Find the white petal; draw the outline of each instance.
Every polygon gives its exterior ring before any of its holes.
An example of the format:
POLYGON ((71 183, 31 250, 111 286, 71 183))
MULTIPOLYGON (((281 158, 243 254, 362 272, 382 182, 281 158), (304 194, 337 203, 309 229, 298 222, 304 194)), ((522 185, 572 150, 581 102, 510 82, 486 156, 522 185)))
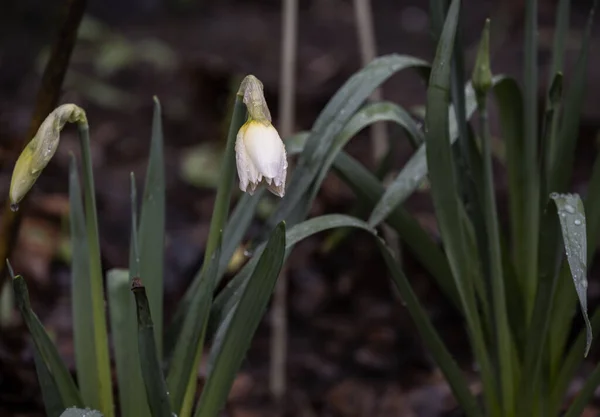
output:
POLYGON ((244 135, 244 140, 249 158, 258 171, 265 177, 271 179, 282 176, 282 172, 287 166, 285 148, 276 130, 272 125, 266 126, 259 122, 250 122, 244 135))
POLYGON ((244 192, 248 192, 252 195, 256 187, 256 184, 260 181, 261 177, 248 155, 243 138, 244 138, 245 126, 242 126, 238 133, 235 146, 236 162, 239 180, 239 187, 244 192), (252 186, 253 182, 255 186, 252 186))

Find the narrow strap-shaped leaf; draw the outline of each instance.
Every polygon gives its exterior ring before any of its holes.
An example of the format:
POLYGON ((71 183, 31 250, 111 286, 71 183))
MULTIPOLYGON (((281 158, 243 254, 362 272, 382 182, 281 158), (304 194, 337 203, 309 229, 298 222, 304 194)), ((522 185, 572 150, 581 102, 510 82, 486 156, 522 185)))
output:
POLYGON ((519 168, 523 175, 523 182, 520 211, 521 223, 521 228, 518 235, 512 235, 513 242, 519 242, 519 249, 515 248, 517 256, 515 260, 518 273, 525 289, 527 321, 531 316, 536 292, 538 272, 538 262, 537 258, 540 221, 539 216, 539 179, 537 158, 538 148, 538 40, 538 0, 527 0, 525 4, 524 63, 524 124, 522 154, 519 160, 522 164, 519 168))
MULTIPOLYGON (((241 293, 240 289, 244 286, 254 270, 261 254, 265 246, 265 242, 256 248, 252 258, 238 273, 216 297, 212 306, 207 332, 207 338, 212 338, 218 328, 239 300, 241 293)), ((337 214, 322 216, 305 221, 289 229, 286 233, 286 250, 290 251, 296 243, 314 234, 327 230, 343 227, 348 227, 371 230, 364 222, 353 217, 337 214)))
POLYGON ((140 269, 139 276, 144 277, 144 283, 146 287, 155 329, 155 335, 159 357, 162 357, 163 297, 164 256, 165 234, 165 183, 163 141, 163 135, 161 115, 161 107, 158 98, 154 97, 154 107, 149 157, 142 203, 139 227, 139 247, 140 269))
POLYGON ((310 187, 310 192, 308 196, 307 206, 309 206, 315 198, 337 155, 346 144, 359 132, 366 127, 374 123, 382 121, 390 121, 399 125, 406 133, 410 139, 411 143, 424 143, 424 136, 411 116, 401 107, 395 104, 387 102, 379 102, 367 105, 357 112, 349 121, 342 131, 335 138, 323 161, 316 179, 310 187))
POLYGON ((288 216, 299 204, 302 198, 317 175, 328 150, 334 138, 338 135, 354 114, 377 87, 394 74, 405 69, 413 68, 427 71, 428 65, 423 61, 413 57, 394 54, 377 58, 364 68, 352 76, 335 94, 320 114, 314 124, 297 166, 288 184, 286 196, 272 217, 269 223, 273 225, 284 219, 289 222, 288 216))
POLYGON ((216 417, 226 400, 237 372, 250 345, 253 336, 263 316, 272 293, 278 276, 283 265, 286 245, 285 223, 281 222, 274 230, 262 253, 250 278, 242 290, 237 304, 219 330, 214 342, 209 360, 207 379, 195 413, 195 417, 216 417))
POLYGON ((140 363, 150 411, 152 417, 172 417, 167 388, 159 360, 154 335, 153 324, 151 316, 150 308, 145 289, 138 277, 132 281, 131 289, 135 297, 138 328, 138 344, 140 363))
POLYGON ((583 386, 581 390, 564 415, 564 417, 578 417, 583 415, 585 407, 593 398, 597 388, 600 384, 600 364, 598 364, 583 386))
POLYGON ((542 381, 542 363, 544 347, 547 340, 552 308, 557 286, 559 268, 562 261, 560 239, 560 229, 555 204, 547 198, 545 206, 542 212, 541 223, 539 231, 540 235, 540 245, 538 257, 539 267, 539 276, 537 290, 530 322, 527 331, 525 350, 522 368, 526 378, 521 379, 521 383, 519 387, 521 402, 517 410, 519 417, 530 417, 538 405, 540 388, 542 381))
POLYGON ((565 250, 570 268, 573 281, 578 297, 582 313, 587 329, 586 347, 583 355, 587 357, 592 341, 592 330, 587 311, 587 247, 586 223, 585 214, 583 203, 577 194, 558 194, 554 193, 552 197, 557 206, 562 232, 565 250))
POLYGON ((496 349, 502 395, 503 415, 514 415, 516 407, 512 350, 513 340, 510 330, 507 309, 505 284, 501 248, 501 241, 495 193, 495 184, 493 172, 491 134, 489 128, 488 112, 486 103, 487 93, 481 99, 479 105, 483 168, 483 188, 482 196, 486 235, 486 244, 488 253, 489 269, 491 280, 491 298, 493 309, 496 349))
POLYGON ((145 417, 150 414, 140 364, 138 344, 136 309, 134 297, 130 290, 130 271, 122 269, 113 269, 107 272, 107 283, 110 326, 114 351, 114 357, 117 376, 120 408, 120 415, 130 417, 145 417))
POLYGON ((82 154, 82 158, 84 193, 83 191, 85 214, 86 230, 89 258, 89 278, 91 287, 91 308, 93 319, 93 325, 90 332, 94 340, 95 346, 95 356, 94 360, 97 371, 97 388, 92 401, 85 403, 99 410, 107 417, 114 417, 114 407, 112 389, 112 380, 110 372, 110 361, 108 347, 108 336, 107 331, 103 278, 101 261, 95 190, 89 135, 89 127, 86 122, 77 124, 82 154))
MULTIPOLYGON (((448 262, 440 248, 423 229, 419 224, 401 205, 389 215, 387 221, 397 232, 409 250, 433 277, 446 296, 452 301, 459 311, 462 311, 456 288, 448 262)), ((354 159, 342 151, 337 156, 334 167, 340 176, 362 201, 372 206, 376 203, 383 194, 384 187, 371 172, 354 159)))
POLYGON ((42 324, 37 316, 31 308, 27 286, 22 276, 14 276, 9 264, 9 269, 12 279, 13 288, 17 305, 32 337, 36 349, 55 381, 57 389, 60 393, 63 404, 67 406, 84 406, 79 392, 66 366, 60 356, 56 347, 45 330, 42 324))
MULTIPOLYGON (((565 51, 566 47, 566 41, 569 36, 569 24, 571 0, 559 0, 556 13, 556 22, 554 30, 554 35, 552 53, 552 62, 549 77, 550 81, 557 74, 563 72, 565 51)), ((549 129, 545 143, 546 149, 542 155, 546 164, 550 161, 550 155, 554 154, 556 145, 557 136, 559 125, 558 109, 554 112, 558 113, 553 119, 549 129)), ((546 104, 546 112, 551 104, 549 99, 546 104)), ((550 95, 552 84, 548 85, 548 95, 550 95)))
POLYGON ((206 328, 210 311, 218 274, 220 255, 220 247, 218 247, 211 258, 209 266, 204 271, 199 287, 192 300, 178 339, 170 365, 167 381, 171 399, 171 404, 177 415, 182 415, 181 411, 184 404, 184 399, 188 386, 197 384, 190 384, 190 380, 197 378, 198 363, 196 363, 197 353, 203 351, 206 328))
POLYGON ((37 349, 34 349, 33 351, 37 377, 41 390, 47 417, 59 417, 65 408, 58 388, 54 379, 40 355, 37 349))
MULTIPOLYGON (((236 173, 235 150, 235 144, 238 131, 246 121, 247 110, 242 98, 236 90, 232 114, 228 132, 227 140, 219 175, 220 179, 213 209, 203 264, 200 270, 196 272, 192 283, 186 292, 174 316, 173 324, 166 334, 167 342, 177 340, 179 331, 193 295, 197 290, 203 275, 201 270, 207 266, 212 254, 221 238, 221 233, 225 226, 230 206, 231 193, 236 173)), ((171 342, 167 356, 170 356, 173 345, 171 342)), ((251 220, 246 217, 247 222, 251 220)))
POLYGON ((496 387, 483 335, 480 318, 476 306, 473 284, 470 280, 473 266, 467 254, 467 244, 461 213, 449 134, 449 118, 448 114, 450 81, 450 65, 460 7, 460 0, 453 0, 448 12, 433 64, 427 95, 427 110, 425 122, 427 150, 427 162, 431 184, 431 193, 439 227, 464 311, 476 359, 481 367, 484 386, 484 393, 490 412, 497 407, 496 387))
MULTIPOLYGON (((549 408, 550 415, 555 415, 561 407, 567 390, 573 379, 583 359, 581 352, 584 350, 587 336, 586 329, 582 329, 579 333, 575 341, 571 346, 568 353, 562 362, 560 371, 557 377, 553 382, 553 386, 550 397, 550 404, 549 408)), ((596 309, 590 321, 595 332, 600 331, 600 310, 596 309)))
MULTIPOLYGON (((232 213, 223 232, 223 241, 217 279, 218 284, 225 274, 228 265, 235 251, 239 246, 251 223, 256 213, 257 208, 267 188, 262 187, 256 190, 253 196, 247 193, 243 194, 232 213)), ((196 280, 192 285, 178 306, 171 323, 164 335, 165 357, 170 358, 172 354, 184 321, 186 312, 189 307, 195 292, 197 292, 200 281, 196 280)))
POLYGON ((589 15, 578 58, 575 67, 574 74, 570 77, 572 81, 566 91, 560 128, 555 146, 551 148, 552 152, 549 156, 547 185, 550 192, 565 192, 568 187, 573 167, 573 163, 578 136, 579 122, 586 90, 586 73, 596 4, 594 0, 594 5, 589 15))
POLYGON ((75 156, 71 155, 69 179, 70 231, 71 235, 72 257, 71 273, 72 288, 73 338, 75 354, 75 359, 78 383, 81 394, 86 404, 97 404, 100 384, 100 371, 98 367, 95 334, 89 330, 94 328, 94 316, 91 308, 92 302, 92 284, 90 278, 90 270, 89 249, 81 189, 75 156))
POLYGON ((403 301, 409 313, 413 319, 427 347, 430 351, 446 378, 451 388, 465 415, 471 417, 476 416, 480 416, 481 412, 478 407, 475 400, 468 387, 460 369, 442 341, 430 321, 412 289, 408 280, 397 264, 389 250, 381 240, 377 238, 377 243, 388 268, 391 273, 393 281, 400 293, 403 301))

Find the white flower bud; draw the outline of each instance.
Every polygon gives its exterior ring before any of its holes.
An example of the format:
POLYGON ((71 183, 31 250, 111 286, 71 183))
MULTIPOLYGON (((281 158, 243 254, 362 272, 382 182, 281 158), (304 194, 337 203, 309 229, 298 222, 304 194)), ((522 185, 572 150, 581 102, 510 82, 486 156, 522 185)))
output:
POLYGON ((262 82, 252 75, 247 75, 242 82, 238 94, 242 98, 248 112, 248 119, 238 132, 235 145, 236 159, 240 189, 252 195, 262 181, 272 193, 280 197, 284 197, 287 166, 287 161, 285 147, 277 131, 271 123, 271 116, 264 95, 262 82))
POLYGON ((280 197, 284 197, 287 167, 287 161, 285 147, 277 131, 269 121, 260 121, 250 119, 240 129, 237 135, 235 150, 240 189, 252 195, 260 183, 264 182, 272 193, 280 197))

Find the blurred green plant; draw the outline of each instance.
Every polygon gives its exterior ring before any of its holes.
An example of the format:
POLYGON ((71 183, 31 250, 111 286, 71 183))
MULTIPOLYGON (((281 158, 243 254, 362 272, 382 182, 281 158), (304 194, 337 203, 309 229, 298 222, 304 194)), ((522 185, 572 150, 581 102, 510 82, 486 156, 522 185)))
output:
MULTIPOLYGON (((235 137, 248 116, 240 93, 236 95, 203 265, 181 302, 170 326, 162 333, 162 275, 140 271, 162 271, 164 228, 164 189, 160 108, 156 100, 150 157, 140 223, 137 219, 137 193, 132 180, 132 234, 129 270, 110 271, 108 287, 110 314, 120 398, 146 398, 146 408, 121 401, 122 415, 217 417, 262 316, 283 263, 298 242, 321 231, 352 227, 373 236, 396 286, 425 343, 442 371, 465 416, 560 416, 568 385, 590 347, 592 331, 600 327, 600 310, 587 320, 586 274, 600 227, 600 194, 592 192, 584 199, 568 193, 583 98, 593 16, 592 9, 573 75, 563 78, 564 37, 569 27, 559 15, 553 66, 540 132, 537 125, 537 2, 527 0, 525 81, 523 90, 512 78, 492 74, 489 53, 489 21, 485 25, 471 84, 462 66, 460 39, 457 35, 461 0, 453 0, 447 9, 444 1, 430 0, 437 51, 432 65, 411 56, 393 55, 379 57, 351 77, 328 102, 309 132, 301 132, 285 140, 287 155, 300 155, 283 197, 267 221, 264 235, 252 246, 252 257, 222 289, 214 295, 265 193, 262 186, 251 196, 245 193, 229 215, 235 172, 235 137), (429 319, 398 262, 374 228, 385 222, 394 229, 414 258, 422 264, 463 317, 482 382, 481 400, 471 391, 462 372, 429 319), (381 172, 373 174, 342 150, 360 130, 383 120, 399 125, 417 150, 396 178, 384 188, 381 172), (386 102, 364 104, 376 88, 399 71, 413 69, 428 83, 424 128, 401 106, 386 102), (369 217, 367 221, 338 213, 305 220, 330 167, 350 186, 362 203, 355 212, 369 217), (487 105, 491 92, 496 101, 504 144, 509 197, 509 227, 502 228, 495 199, 492 146, 487 105), (428 177, 443 248, 423 228, 402 204, 428 177), (194 412, 198 367, 205 343, 213 340, 208 361, 208 375, 194 412), (586 325, 571 342, 568 338, 578 300, 586 325), (479 118, 477 135, 469 120, 476 112, 479 118)), ((99 302, 103 302, 92 175, 86 125, 79 121, 85 184, 83 205, 75 162, 71 163, 70 188, 73 253, 73 293, 77 354, 89 359, 77 359, 78 384, 76 385, 29 304, 24 278, 12 275, 16 301, 35 341, 38 373, 50 417, 69 407, 91 406, 110 416, 114 414, 112 398, 101 395, 103 387, 111 386, 104 354, 107 333, 95 333, 96 343, 89 352, 79 352, 89 340, 77 340, 83 330, 106 328, 99 302)), ((599 364, 566 410, 567 417, 579 416, 600 382, 599 364)), ((600 159, 596 161, 588 189, 595 190, 600 187, 600 159)), ((569 10, 569 0, 560 0, 559 10, 569 10)), ((381 170, 390 165, 385 154, 379 164, 381 170)))

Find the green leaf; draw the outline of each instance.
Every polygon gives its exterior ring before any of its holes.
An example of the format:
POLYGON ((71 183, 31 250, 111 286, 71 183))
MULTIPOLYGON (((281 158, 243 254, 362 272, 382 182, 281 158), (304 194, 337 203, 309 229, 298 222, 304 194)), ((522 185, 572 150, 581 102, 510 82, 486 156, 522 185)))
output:
MULTIPOLYGON (((504 284, 505 278, 503 268, 500 233, 498 215, 496 206, 495 189, 492 160, 492 141, 489 126, 488 113, 486 101, 487 97, 486 75, 482 75, 478 88, 481 137, 483 168, 483 191, 482 196, 486 235, 486 244, 488 252, 489 270, 492 292, 491 296, 494 314, 494 320, 495 338, 502 396, 503 411, 504 415, 514 415, 516 410, 513 362, 512 352, 513 342, 508 320, 505 285, 504 284)), ((484 51, 478 58, 478 65, 488 67, 487 71, 489 74, 489 56, 483 56, 490 52, 484 51), (480 58, 482 60, 488 62, 479 62, 480 58)), ((487 26, 483 36, 488 36, 489 26, 487 26)), ((482 43, 489 42, 483 39, 482 43)), ((484 44, 484 49, 489 47, 484 44)), ((491 84, 491 73, 489 77, 491 84)))
POLYGON ((560 128, 555 145, 551 149, 551 154, 549 155, 547 184, 549 192, 566 192, 570 181, 579 130, 579 122, 586 90, 586 76, 591 37, 594 20, 594 8, 590 12, 579 54, 573 74, 570 78, 571 84, 566 91, 560 128))
MULTIPOLYGON (((462 311, 457 292, 447 259, 439 247, 423 229, 419 224, 401 205, 391 213, 387 220, 390 226, 396 230, 402 240, 407 246, 409 250, 433 277, 446 296, 452 301, 459 311, 462 311)), ((359 163, 342 151, 337 157, 334 166, 340 176, 353 190, 359 199, 373 207, 384 193, 384 187, 372 173, 359 163)))
POLYGON ((107 417, 114 417, 114 407, 112 389, 112 380, 110 370, 110 361, 108 347, 108 338, 105 314, 105 304, 102 268, 101 262, 94 180, 89 137, 89 128, 87 124, 78 123, 78 131, 81 144, 83 167, 85 220, 89 263, 89 274, 91 297, 90 307, 93 320, 90 333, 95 345, 95 352, 94 365, 97 369, 91 377, 97 378, 97 392, 88 391, 92 398, 86 398, 86 403, 101 411, 107 417))
MULTIPOLYGON (((232 213, 223 232, 223 242, 221 252, 217 282, 220 282, 235 251, 239 246, 251 223, 255 215, 258 206, 265 193, 266 189, 262 187, 257 190, 253 196, 246 193, 243 194, 232 213)), ((171 357, 185 318, 186 312, 190 305, 192 298, 197 291, 201 281, 196 280, 188 290, 183 299, 179 304, 173 318, 172 322, 167 331, 164 337, 165 350, 167 358, 171 357)))
POLYGON ((90 265, 88 239, 78 171, 75 157, 71 155, 69 174, 70 229, 72 252, 72 297, 73 331, 75 359, 78 383, 83 398, 86 404, 92 404, 97 405, 99 400, 97 397, 100 389, 100 371, 97 359, 96 334, 89 331, 95 326, 92 305, 92 283, 90 279, 90 265))
POLYGON ((285 223, 281 222, 274 230, 262 253, 250 278, 240 292, 239 300, 233 308, 217 333, 210 355, 208 368, 208 375, 195 415, 197 417, 216 417, 223 406, 226 400, 237 372, 250 345, 253 336, 263 316, 283 264, 286 245, 285 223))
POLYGON ((422 60, 408 56, 394 55, 389 55, 377 58, 350 78, 337 92, 322 111, 312 127, 311 132, 304 149, 287 187, 286 195, 271 219, 270 224, 275 224, 284 219, 288 221, 291 213, 299 206, 302 199, 319 172, 333 141, 346 125, 363 103, 377 87, 394 74, 404 69, 413 68, 421 70, 427 70, 427 64, 422 60))
POLYGON ((162 370, 160 364, 154 336, 154 330, 149 303, 147 298, 145 289, 138 277, 132 281, 131 289, 135 297, 138 328, 138 345, 141 370, 146 390, 147 399, 152 417, 172 417, 167 388, 162 370))
POLYGON ((152 127, 152 136, 142 204, 139 228, 139 257, 140 267, 139 276, 143 277, 148 296, 155 329, 155 336, 159 357, 162 358, 163 312, 163 289, 165 230, 165 184, 163 138, 161 115, 161 107, 158 98, 154 97, 154 109, 152 127))
POLYGON ((409 313, 413 319, 422 338, 448 381, 454 395, 461 406, 464 413, 469 417, 480 416, 481 412, 478 407, 476 402, 467 385, 464 377, 460 369, 442 341, 428 318, 427 314, 421 306, 408 280, 397 264, 389 250, 381 240, 377 238, 377 243, 388 268, 391 272, 393 281, 400 293, 403 301, 409 313))
POLYGON ((103 417, 103 414, 96 410, 92 410, 88 408, 84 409, 78 408, 68 408, 59 416, 62 417, 103 417))
POLYGON ((548 339, 548 333, 551 323, 551 314, 559 276, 558 272, 562 261, 561 247, 559 239, 560 229, 555 204, 547 197, 542 212, 539 241, 538 267, 539 275, 530 323, 526 326, 527 330, 522 369, 522 374, 527 376, 520 381, 519 390, 521 401, 518 411, 518 416, 529 417, 533 414, 542 401, 540 388, 546 390, 542 386, 543 376, 542 359, 544 359, 544 348, 548 339))
POLYGON ((359 132, 363 129, 374 123, 382 121, 390 121, 399 125, 407 134, 411 143, 416 144, 420 144, 424 142, 424 137, 417 124, 408 113, 401 107, 392 103, 386 102, 380 102, 367 105, 361 109, 351 118, 343 129, 335 138, 323 161, 316 179, 310 187, 310 192, 306 205, 310 205, 315 198, 337 155, 346 144, 359 132))
POLYGON ((145 417, 150 414, 141 370, 138 346, 136 311, 135 301, 130 289, 130 271, 122 269, 113 269, 107 272, 107 282, 109 315, 118 385, 118 389, 120 408, 120 415, 130 417, 145 417))
POLYGON ((578 417, 583 415, 585 406, 593 399, 596 389, 600 383, 600 365, 596 365, 595 369, 588 378, 580 391, 564 415, 564 417, 578 417))
POLYGON ((540 206, 538 162, 537 158, 538 150, 538 76, 538 11, 537 0, 527 0, 525 8, 524 81, 524 108, 523 119, 524 125, 522 149, 522 154, 519 160, 522 164, 519 168, 523 175, 522 179, 523 183, 520 212, 522 220, 519 235, 513 235, 513 242, 521 242, 517 250, 516 269, 525 287, 527 321, 531 316, 536 292, 538 276, 538 253, 540 220, 539 216, 540 206))
POLYGON ((592 340, 592 330, 587 311, 587 288, 588 284, 586 276, 587 272, 587 242, 585 213, 583 203, 578 194, 561 194, 553 193, 551 197, 556 203, 560 221, 565 249, 574 285, 578 296, 581 309, 587 330, 587 338, 584 356, 587 356, 592 340))
MULTIPOLYGON (((265 247, 265 242, 256 248, 252 258, 231 280, 215 299, 211 308, 211 312, 207 332, 207 337, 211 339, 215 332, 235 306, 241 297, 241 293, 240 288, 245 286, 256 266, 259 258, 265 247)), ((363 222, 353 217, 336 214, 322 216, 305 221, 289 229, 286 233, 286 251, 290 251, 296 243, 312 235, 322 231, 343 227, 350 227, 368 230, 372 230, 363 222)))
POLYGON ((65 408, 59 391, 55 381, 48 368, 41 357, 40 353, 35 348, 33 351, 37 377, 41 390, 47 417, 59 417, 64 409, 65 408))
MULTIPOLYGON (((399 174, 388 187, 385 194, 377 204, 371 215, 369 222, 372 226, 376 226, 386 219, 390 212, 405 201, 415 190, 427 175, 428 169, 426 157, 427 144, 421 146, 409 160, 399 174)), ((470 83, 465 86, 465 113, 468 120, 471 117, 476 109, 476 97, 472 86, 470 83)), ((504 76, 497 76, 493 78, 493 88, 495 92, 502 94, 514 84, 516 86, 514 80, 504 76)), ((449 133, 451 144, 457 140, 459 132, 459 128, 454 109, 452 107, 448 110, 449 114, 449 133)), ((300 142, 300 138, 295 138, 296 143, 300 142)))
POLYGON ((31 308, 27 286, 22 276, 15 276, 8 263, 8 267, 12 280, 13 288, 17 305, 32 337, 36 349, 46 365, 55 382, 63 403, 81 407, 83 404, 80 394, 66 366, 62 360, 57 350, 36 314, 35 314, 31 308))
POLYGON ((211 258, 208 268, 203 269, 203 275, 197 291, 195 292, 178 338, 170 365, 167 381, 170 394, 172 407, 177 415, 182 415, 181 408, 186 408, 185 414, 189 413, 190 405, 184 406, 184 397, 191 380, 196 380, 198 365, 197 360, 200 356, 196 353, 203 351, 206 329, 214 291, 217 283, 220 255, 220 247, 218 246, 211 258))
POLYGON ((490 414, 497 409, 496 387, 483 335, 479 314, 477 310, 473 285, 471 279, 474 266, 468 256, 466 234, 455 176, 449 133, 449 118, 448 113, 452 51, 460 7, 460 0, 453 0, 448 12, 432 68, 427 95, 427 110, 425 123, 427 150, 427 162, 431 184, 431 193, 436 215, 449 262, 464 311, 476 359, 481 368, 484 385, 484 393, 490 414))
MULTIPOLYGON (((586 329, 582 329, 579 333, 575 341, 571 346, 567 355, 562 361, 560 371, 553 385, 552 391, 550 396, 551 404, 549 408, 550 412, 554 411, 557 413, 561 406, 567 390, 573 379, 583 359, 581 352, 584 348, 586 341, 586 329)), ((600 329, 600 311, 598 308, 594 313, 591 320, 592 327, 595 331, 600 329)))

